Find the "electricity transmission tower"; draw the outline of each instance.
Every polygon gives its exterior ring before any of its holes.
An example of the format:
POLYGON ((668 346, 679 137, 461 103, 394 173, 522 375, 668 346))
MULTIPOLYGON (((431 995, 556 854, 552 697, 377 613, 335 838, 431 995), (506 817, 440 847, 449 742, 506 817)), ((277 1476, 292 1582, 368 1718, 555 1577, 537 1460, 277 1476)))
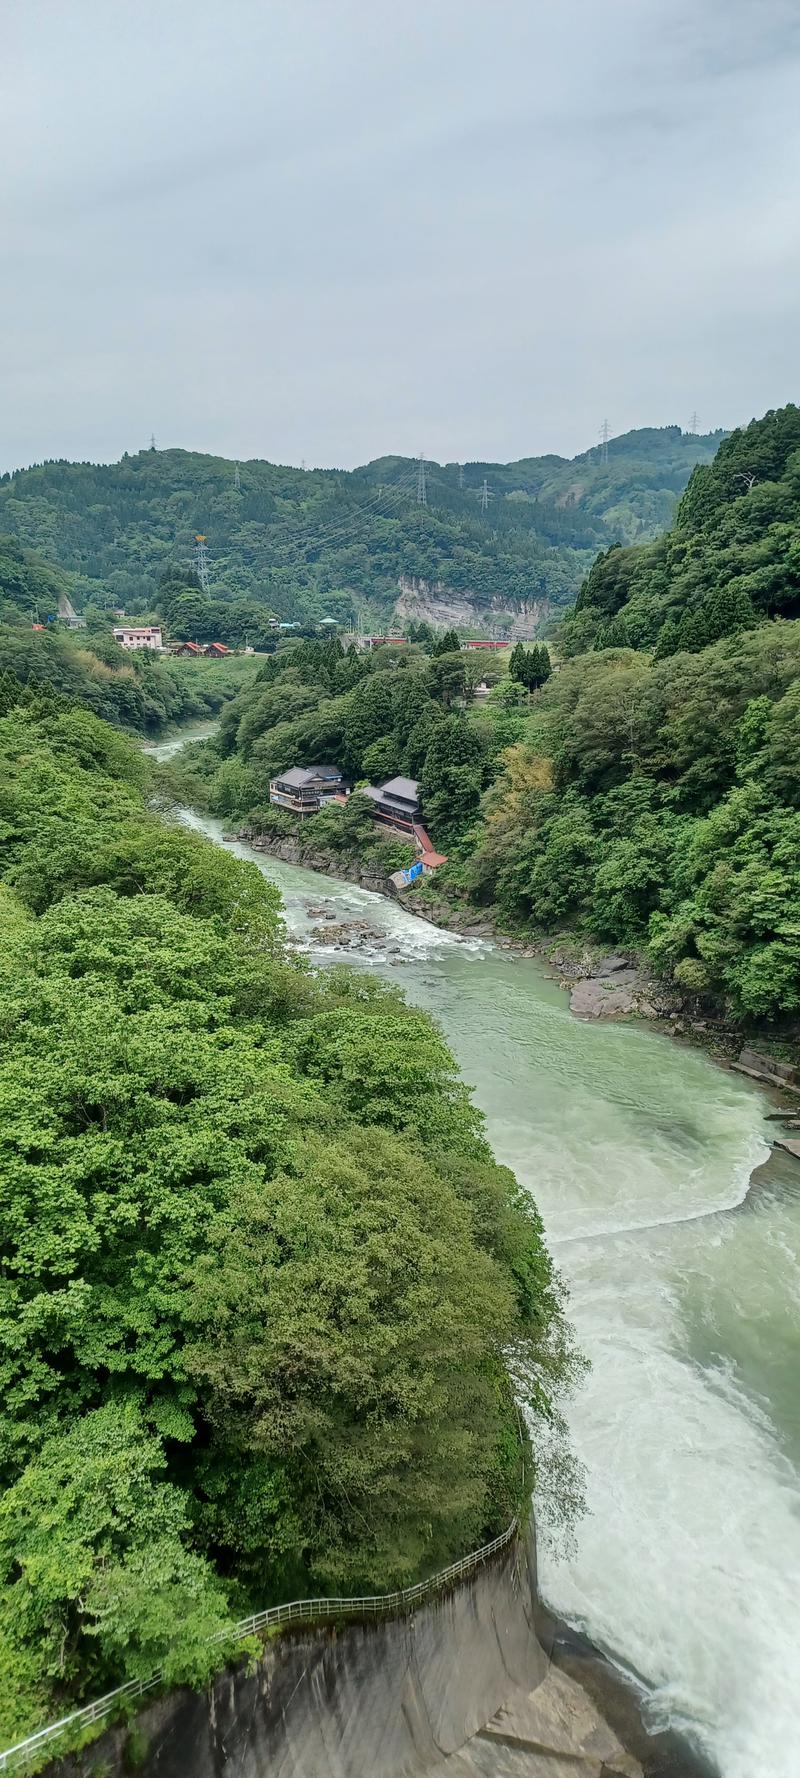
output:
POLYGON ((235 465, 234 482, 236 492, 241 491, 240 464, 237 461, 235 465))
POLYGON ((156 451, 156 444, 155 435, 151 432, 150 450, 154 452, 156 451))
POLYGON ((484 515, 487 511, 490 496, 489 492, 487 478, 484 478, 481 493, 481 511, 484 515))
POLYGON ((417 503, 427 507, 426 469, 424 455, 421 454, 418 463, 417 492, 417 503))
POLYGON ((696 410, 692 412, 690 427, 690 432, 694 435, 696 435, 698 431, 698 415, 696 410))
POLYGON ((196 572, 202 589, 206 594, 209 590, 209 573, 207 539, 205 534, 196 534, 194 555, 196 572))
POLYGON ((608 445, 610 434, 610 429, 608 420, 604 419, 600 428, 600 459, 603 464, 608 464, 608 445))
POLYGON ((464 487, 464 469, 463 464, 460 463, 458 473, 459 477, 458 484, 461 491, 464 487))

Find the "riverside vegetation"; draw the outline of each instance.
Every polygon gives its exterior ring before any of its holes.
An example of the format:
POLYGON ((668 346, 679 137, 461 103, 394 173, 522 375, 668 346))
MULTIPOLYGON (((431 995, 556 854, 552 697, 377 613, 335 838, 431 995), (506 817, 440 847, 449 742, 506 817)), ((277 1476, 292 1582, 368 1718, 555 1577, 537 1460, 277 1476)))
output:
MULTIPOLYGON (((290 764, 330 759, 358 779, 407 772, 421 780, 426 826, 450 861, 437 875, 436 890, 483 909, 506 929, 536 935, 566 930, 606 945, 633 947, 698 1005, 792 1038, 800 1008, 800 558, 796 541, 800 510, 800 410, 790 406, 730 436, 711 465, 695 469, 672 531, 654 545, 608 551, 596 562, 563 629, 566 658, 539 691, 524 665, 513 679, 456 650, 457 637, 424 638, 405 650, 379 650, 367 661, 310 643, 277 655, 225 711, 218 738, 194 757, 190 792, 222 816, 247 816, 266 832, 281 830, 287 819, 267 807, 268 778, 290 764), (472 703, 476 678, 485 671, 495 682, 488 697, 472 703)), ((357 796, 347 811, 329 808, 305 825, 306 842, 348 851, 371 832, 357 796)))
POLYGON ((147 806, 150 765, 135 743, 75 701, 33 684, 17 695, 7 675, 0 726, 0 1121, 3 1267, 0 1288, 0 1745, 118 1682, 162 1668, 167 1682, 201 1683, 231 1648, 208 1640, 247 1610, 310 1593, 382 1590, 420 1578, 499 1530, 524 1506, 542 1442, 550 1457, 554 1509, 570 1517, 580 1486, 565 1449, 558 1402, 578 1367, 533 1201, 493 1159, 475 1110, 437 1027, 387 985, 346 971, 315 972, 285 951, 278 893, 255 867, 164 821, 147 806), (533 1450, 517 1404, 531 1415, 533 1450))

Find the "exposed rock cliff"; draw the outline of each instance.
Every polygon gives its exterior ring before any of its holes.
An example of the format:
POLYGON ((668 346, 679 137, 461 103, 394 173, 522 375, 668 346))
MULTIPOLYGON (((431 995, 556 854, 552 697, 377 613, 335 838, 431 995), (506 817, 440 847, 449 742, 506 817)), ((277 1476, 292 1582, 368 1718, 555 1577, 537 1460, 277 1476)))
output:
POLYGON ((503 619, 510 620, 509 635, 511 639, 528 639, 535 634, 552 607, 546 599, 531 599, 511 605, 502 595, 487 597, 470 589, 454 590, 440 580, 433 582, 417 577, 404 575, 398 580, 399 594, 395 608, 397 618, 406 621, 424 621, 439 629, 489 629, 503 619))

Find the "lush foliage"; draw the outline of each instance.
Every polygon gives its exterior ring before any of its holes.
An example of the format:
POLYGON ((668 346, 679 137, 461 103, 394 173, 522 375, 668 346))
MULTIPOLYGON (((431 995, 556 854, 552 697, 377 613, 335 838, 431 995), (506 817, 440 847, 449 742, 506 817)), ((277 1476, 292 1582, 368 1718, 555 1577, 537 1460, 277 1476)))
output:
POLYGON ((73 596, 80 607, 112 601, 133 612, 159 605, 177 635, 259 647, 269 638, 264 619, 271 613, 288 622, 329 617, 348 622, 358 610, 386 616, 396 601, 400 577, 442 584, 469 599, 478 620, 535 600, 561 606, 573 596, 592 554, 614 540, 650 536, 667 521, 694 463, 709 461, 718 438, 698 438, 674 428, 631 433, 609 443, 607 462, 594 450, 570 462, 550 456, 507 465, 428 466, 428 506, 417 505, 417 464, 387 457, 354 472, 300 471, 255 460, 237 466, 223 459, 177 450, 145 451, 112 465, 46 463, 0 479, 0 526, 71 573, 73 596), (207 534, 211 568, 211 598, 204 596, 191 569, 197 533, 207 534))
POLYGON ((511 679, 522 685, 529 691, 537 689, 551 676, 552 668, 549 650, 545 644, 536 644, 527 650, 520 641, 512 650, 509 666, 509 674, 511 679))
POLYGON ((75 591, 71 578, 51 569, 11 538, 0 536, 0 643, 2 650, 0 705, 4 711, 21 698, 43 688, 81 705, 111 723, 152 735, 168 724, 207 717, 256 672, 256 661, 244 656, 218 663, 211 660, 166 659, 145 651, 125 651, 113 640, 110 614, 90 607, 85 629, 70 632, 57 621, 58 599, 75 591), (41 620, 43 628, 32 627, 41 620))
POLYGON ((612 945, 647 946, 656 965, 693 993, 727 1005, 739 1017, 775 1019, 800 1012, 800 779, 800 624, 775 621, 702 650, 653 662, 640 652, 606 651, 583 656, 564 666, 541 694, 523 740, 507 752, 501 775, 485 800, 470 867, 472 893, 541 930, 571 924, 612 945))
POLYGON ((675 527, 651 546, 635 548, 612 547, 595 562, 563 631, 567 651, 577 653, 589 646, 655 648, 659 656, 700 649, 774 616, 800 616, 800 408, 790 405, 728 436, 712 463, 696 468, 679 506, 675 527))
MULTIPOLYGON (((490 783, 501 752, 519 733, 503 692, 527 701, 522 685, 504 683, 479 721, 467 720, 476 686, 487 669, 480 656, 459 650, 455 637, 447 635, 426 654, 419 644, 360 655, 336 642, 304 642, 283 650, 263 663, 255 682, 224 708, 218 735, 204 749, 194 749, 176 772, 163 773, 163 781, 222 816, 247 818, 264 831, 288 831, 292 823, 268 805, 269 778, 292 766, 333 762, 355 784, 406 774, 420 781, 426 824, 436 842, 446 846, 476 814, 483 789, 490 783)), ((380 843, 362 800, 355 798, 347 810, 332 805, 302 825, 307 847, 357 855, 364 862, 380 843)), ((550 667, 546 647, 515 651, 533 687, 550 667)), ((387 871, 398 866, 382 849, 382 864, 387 871)))
POLYGON ((256 868, 145 811, 144 757, 92 714, 42 697, 0 717, 0 1115, 1 1177, 0 1448, 0 1736, 8 1740, 69 1702, 165 1662, 169 1678, 199 1681, 226 1650, 207 1638, 249 1604, 319 1589, 379 1588, 416 1578, 504 1524, 520 1497, 522 1447, 506 1361, 526 1376, 533 1409, 550 1417, 573 1364, 554 1280, 531 1201, 492 1159, 475 1112, 436 1027, 388 987, 341 972, 315 975, 283 954, 278 894, 256 868))

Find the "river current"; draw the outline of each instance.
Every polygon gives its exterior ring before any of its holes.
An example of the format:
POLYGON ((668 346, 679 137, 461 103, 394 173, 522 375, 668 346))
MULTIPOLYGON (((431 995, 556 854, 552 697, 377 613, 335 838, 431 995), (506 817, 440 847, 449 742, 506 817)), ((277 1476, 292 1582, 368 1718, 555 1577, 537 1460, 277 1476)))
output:
MULTIPOLYGON (((541 1551, 541 1587, 549 1604, 645 1684, 649 1719, 684 1731, 726 1778, 797 1778, 800 1767, 800 1419, 798 1400, 798 1312, 800 1308, 800 1167, 788 1157, 768 1159, 767 1103, 756 1089, 698 1054, 640 1026, 580 1023, 570 1015, 565 994, 540 967, 478 940, 462 940, 425 924, 388 899, 267 857, 237 842, 231 849, 255 862, 281 888, 289 931, 321 964, 342 959, 319 940, 309 907, 328 902, 338 918, 367 920, 377 936, 358 964, 395 980, 412 1000, 436 1015, 484 1114, 495 1153, 534 1194, 570 1296, 569 1313, 592 1368, 568 1410, 572 1439, 586 1469, 588 1511, 578 1528, 575 1549, 541 1551)), ((219 842, 222 824, 184 810, 183 821, 219 842)), ((162 758, 177 749, 177 739, 151 750, 162 758)))

